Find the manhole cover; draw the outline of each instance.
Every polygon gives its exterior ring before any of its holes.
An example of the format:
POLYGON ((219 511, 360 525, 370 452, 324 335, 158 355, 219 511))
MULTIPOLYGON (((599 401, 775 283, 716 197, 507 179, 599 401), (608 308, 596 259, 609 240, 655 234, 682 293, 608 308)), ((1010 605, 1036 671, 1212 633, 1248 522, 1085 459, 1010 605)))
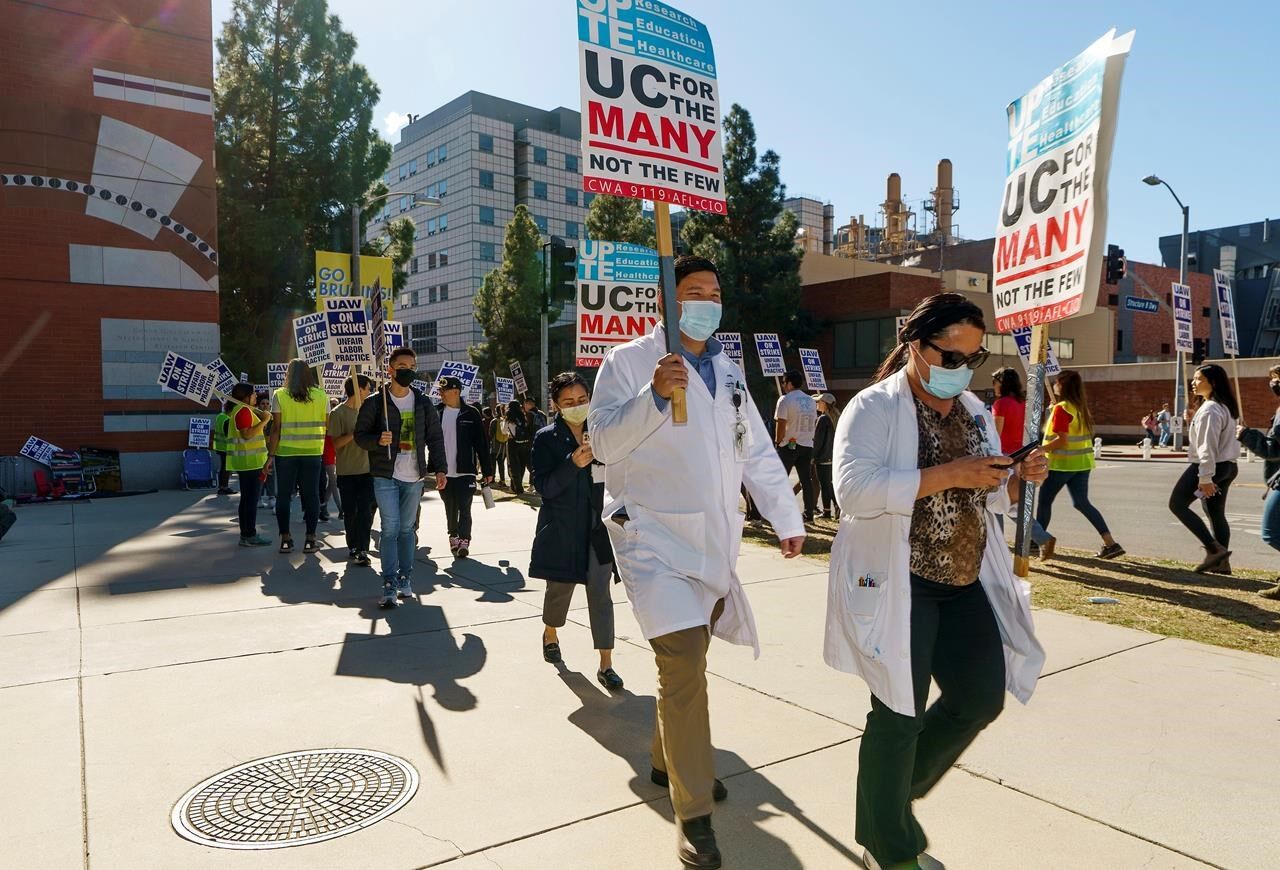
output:
POLYGON ((202 845, 232 849, 270 849, 309 844, 342 836, 369 826, 396 812, 413 797, 420 782, 416 770, 405 760, 376 751, 347 749, 321 749, 288 753, 251 761, 213 776, 194 787, 177 803, 172 814, 172 826, 182 837, 202 845))

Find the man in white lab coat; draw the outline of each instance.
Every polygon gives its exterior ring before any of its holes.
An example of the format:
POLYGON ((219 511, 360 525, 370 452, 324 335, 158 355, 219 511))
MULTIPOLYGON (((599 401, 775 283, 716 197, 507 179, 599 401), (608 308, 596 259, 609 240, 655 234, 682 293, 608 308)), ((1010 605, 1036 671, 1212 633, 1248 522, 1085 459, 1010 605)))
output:
POLYGON ((655 652, 659 676, 657 725, 652 749, 653 782, 668 787, 678 823, 678 855, 686 867, 713 868, 722 866, 710 821, 713 799, 722 801, 728 792, 714 776, 705 671, 710 635, 759 650, 753 615, 735 570, 744 518, 738 507, 742 483, 773 526, 786 559, 799 555, 805 531, 795 497, 762 419, 751 400, 741 368, 725 355, 713 335, 720 323, 721 293, 716 266, 702 257, 681 257, 676 264, 676 289, 683 355, 669 354, 662 324, 645 337, 614 348, 605 358, 599 372, 588 422, 594 456, 606 465, 606 519, 622 580, 642 630, 655 652), (688 424, 673 427, 669 402, 675 388, 687 390, 688 424))

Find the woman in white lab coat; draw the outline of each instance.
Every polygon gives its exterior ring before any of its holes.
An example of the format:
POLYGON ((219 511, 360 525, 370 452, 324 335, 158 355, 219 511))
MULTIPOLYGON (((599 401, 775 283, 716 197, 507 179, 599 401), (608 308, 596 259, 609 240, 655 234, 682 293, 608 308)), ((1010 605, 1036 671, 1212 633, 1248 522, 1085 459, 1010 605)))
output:
POLYGON ((999 434, 983 402, 967 390, 972 374, 985 360, 983 311, 959 293, 929 296, 913 312, 900 332, 898 345, 877 374, 875 383, 855 396, 837 425, 834 451, 834 478, 843 515, 832 553, 824 657, 831 667, 860 675, 872 689, 872 707, 860 745, 855 838, 865 847, 864 862, 869 868, 934 868, 942 865, 924 853, 928 842, 912 811, 912 801, 928 793, 983 728, 1001 713, 1005 688, 1026 703, 1043 667, 1044 653, 1034 635, 1028 585, 1016 579, 998 521, 1022 477, 1036 483, 1047 477, 1047 461, 1038 448, 1016 466, 1001 454, 999 434), (939 684, 941 699, 925 709, 931 678, 939 684))

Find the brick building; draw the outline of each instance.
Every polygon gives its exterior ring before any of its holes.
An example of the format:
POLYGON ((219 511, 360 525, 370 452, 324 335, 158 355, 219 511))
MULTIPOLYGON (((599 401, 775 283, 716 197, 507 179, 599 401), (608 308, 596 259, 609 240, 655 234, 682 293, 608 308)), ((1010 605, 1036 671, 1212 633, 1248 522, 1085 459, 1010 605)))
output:
MULTIPOLYGON (((218 352, 217 240, 213 150, 211 9, 208 3, 161 0, 0 0, 0 173, 0 294, 7 306, 0 324, 0 385, 7 403, 0 421, 0 455, 15 455, 30 434, 70 451, 89 446, 121 451, 123 485, 133 489, 176 482, 189 419, 200 408, 161 392, 155 381, 165 351, 173 350, 205 362, 218 352)), ((17 483, 29 488, 31 476, 25 468, 17 483)))

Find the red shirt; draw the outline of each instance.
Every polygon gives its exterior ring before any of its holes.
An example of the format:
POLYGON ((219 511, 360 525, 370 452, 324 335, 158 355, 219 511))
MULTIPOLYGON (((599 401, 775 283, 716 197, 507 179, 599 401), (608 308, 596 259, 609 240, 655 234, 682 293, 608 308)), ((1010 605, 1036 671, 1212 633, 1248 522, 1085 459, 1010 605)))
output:
POLYGON ((322 464, 326 466, 333 466, 337 464, 336 451, 334 446, 332 436, 326 435, 324 439, 323 455, 322 464))
POLYGON ((242 430, 251 428, 256 425, 257 419, 247 408, 241 407, 237 412, 234 419, 234 424, 237 428, 242 430))
POLYGON ((1023 443, 1025 420, 1025 402, 1018 400, 1012 396, 1002 396, 994 402, 992 409, 993 416, 998 419, 1003 418, 1003 423, 1000 432, 1001 449, 1005 455, 1011 454, 1021 447, 1023 443))
POLYGON ((1059 404, 1055 406, 1051 423, 1051 430, 1055 435, 1059 435, 1067 433, 1074 418, 1072 414, 1067 411, 1065 407, 1059 404))

